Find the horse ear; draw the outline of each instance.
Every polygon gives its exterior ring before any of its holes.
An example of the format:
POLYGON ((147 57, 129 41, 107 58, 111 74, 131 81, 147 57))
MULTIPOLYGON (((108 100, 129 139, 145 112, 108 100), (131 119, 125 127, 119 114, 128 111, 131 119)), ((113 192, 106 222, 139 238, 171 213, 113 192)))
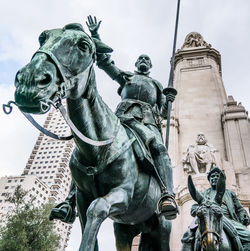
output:
POLYGON ((199 205, 204 199, 204 198, 196 189, 193 182, 191 175, 189 175, 188 178, 188 188, 191 196, 199 205))
POLYGON ((219 179, 216 186, 216 190, 217 192, 215 198, 215 202, 219 204, 220 205, 221 205, 224 193, 225 193, 226 186, 225 181, 226 180, 225 176, 223 172, 221 172, 220 175, 219 179))
POLYGON ((101 41, 99 39, 93 38, 92 38, 95 44, 96 48, 96 52, 99 53, 109 53, 113 52, 113 49, 105 44, 101 41))

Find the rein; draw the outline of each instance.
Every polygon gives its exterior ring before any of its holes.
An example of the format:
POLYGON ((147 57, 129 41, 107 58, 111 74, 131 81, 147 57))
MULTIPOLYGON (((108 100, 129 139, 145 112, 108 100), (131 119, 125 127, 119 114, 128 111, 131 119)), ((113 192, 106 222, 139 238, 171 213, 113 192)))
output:
POLYGON ((219 242, 223 241, 222 240, 221 236, 215 231, 213 230, 207 230, 202 233, 200 238, 201 238, 202 241, 204 237, 204 236, 209 233, 211 233, 215 235, 218 239, 219 242))
MULTIPOLYGON (((63 86, 60 91, 58 90, 57 94, 58 98, 55 103, 50 100, 46 101, 48 102, 40 101, 41 110, 44 112, 48 111, 52 105, 59 110, 64 119, 69 126, 73 133, 79 137, 82 141, 88 144, 95 146, 102 146, 107 145, 112 143, 115 137, 105 140, 101 141, 97 141, 89 138, 82 134, 76 127, 67 114, 67 113, 61 102, 61 98, 63 98, 66 96, 66 92, 75 86, 72 83, 75 81, 71 81, 65 77, 60 63, 55 56, 51 51, 45 50, 40 49, 34 54, 32 58, 38 53, 43 53, 50 57, 50 58, 57 67, 62 77, 64 82, 60 84, 63 86)), ((57 135, 49 131, 37 123, 33 117, 29 114, 21 111, 26 118, 40 131, 49 137, 59 140, 70 140, 75 136, 71 135, 66 137, 57 135)), ((93 67, 93 63, 91 63, 83 73, 80 73, 73 77, 81 79, 86 73, 87 70, 87 80, 85 86, 84 93, 87 87, 88 83, 90 79, 90 74, 93 67)), ((9 101, 8 104, 3 104, 3 109, 6 114, 10 114, 12 111, 12 104, 18 105, 13 101, 9 101)))
MULTIPOLYGON (((73 135, 65 136, 60 136, 53 133, 49 131, 43 127, 38 123, 35 120, 32 116, 28 113, 23 112, 19 109, 22 113, 31 123, 34 126, 40 131, 44 134, 54 139, 61 140, 66 140, 64 141, 71 140, 73 137, 73 135)), ((3 110, 6 114, 10 114, 11 113, 13 108, 12 105, 12 104, 17 106, 18 107, 16 103, 13 101, 9 101, 8 104, 3 104, 3 110), (7 110, 8 109, 10 110, 7 110)))

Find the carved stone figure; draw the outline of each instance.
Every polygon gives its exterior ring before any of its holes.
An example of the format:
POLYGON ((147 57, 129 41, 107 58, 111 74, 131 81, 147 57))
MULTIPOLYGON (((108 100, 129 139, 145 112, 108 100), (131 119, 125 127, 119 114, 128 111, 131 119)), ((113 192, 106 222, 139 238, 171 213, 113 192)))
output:
POLYGON ((183 246, 182 251, 195 250, 218 250, 222 251, 227 250, 250 250, 250 232, 247 228, 250 222, 250 219, 248 214, 239 201, 236 195, 233 191, 226 189, 225 184, 225 176, 221 169, 216 166, 209 172, 207 176, 211 186, 201 194, 194 188, 194 186, 190 175, 188 185, 191 196, 197 203, 192 206, 191 211, 191 215, 195 218, 188 230, 183 236, 182 240, 183 246))
MULTIPOLYGON (((76 146, 70 160, 69 166, 71 171, 73 181, 69 195, 66 200, 58 205, 51 213, 51 219, 57 218, 66 222, 74 222, 76 205, 82 228, 82 239, 79 251, 98 251, 97 234, 101 224, 108 216, 115 221, 114 226, 117 251, 131 250, 132 239, 141 232, 140 250, 144 251, 149 250, 164 251, 169 249, 169 240, 171 228, 171 223, 165 216, 172 218, 176 215, 174 199, 168 194, 165 206, 171 213, 159 213, 160 207, 164 207, 161 199, 163 186, 169 187, 168 192, 172 195, 172 176, 170 162, 157 127, 159 112, 164 104, 162 103, 161 87, 157 82, 146 75, 152 63, 148 57, 142 55, 137 62, 139 73, 119 75, 125 81, 121 86, 121 96, 129 102, 122 102, 115 115, 104 102, 97 91, 93 64, 97 56, 113 51, 98 39, 91 38, 83 29, 80 24, 69 24, 62 28, 44 31, 39 37, 40 47, 33 56, 30 62, 17 73, 15 83, 16 87, 15 102, 19 109, 27 115, 27 113, 41 114, 49 111, 51 104, 59 109, 67 122, 70 126, 76 146), (147 86, 151 92, 145 101, 140 99, 142 93, 136 92, 136 99, 128 95, 132 95, 129 88, 135 80, 135 85, 147 86), (164 174, 161 185, 159 180, 162 176, 156 174, 159 167, 155 169, 153 163, 169 170, 169 178, 164 174), (129 127, 130 123, 123 123, 130 116, 131 124, 135 124, 134 128, 129 127), (66 99, 67 111, 62 106, 61 99, 66 99), (146 134, 141 136, 141 141, 136 127, 146 134), (142 144, 143 139, 148 139, 146 147, 142 144)), ((47 133, 51 135, 66 140, 72 137, 61 137, 47 133)))
POLYGON ((181 49, 193 47, 200 47, 202 46, 207 47, 211 47, 211 44, 209 44, 205 41, 200 33, 196 32, 192 32, 190 33, 186 36, 185 41, 181 49))
POLYGON ((187 150, 187 154, 184 160, 183 161, 184 171, 186 171, 190 173, 194 172, 196 174, 201 173, 205 173, 210 170, 213 165, 216 165, 216 161, 215 156, 214 154, 216 150, 212 147, 214 146, 208 144, 206 138, 204 134, 200 132, 197 136, 196 143, 196 145, 190 145, 187 150))

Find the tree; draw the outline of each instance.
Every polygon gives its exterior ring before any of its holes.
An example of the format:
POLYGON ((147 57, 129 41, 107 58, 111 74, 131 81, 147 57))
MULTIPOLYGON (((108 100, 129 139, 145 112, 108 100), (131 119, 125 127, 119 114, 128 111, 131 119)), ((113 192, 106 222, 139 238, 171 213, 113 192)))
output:
POLYGON ((53 205, 49 203, 43 205, 39 207, 34 206, 34 197, 27 199, 27 193, 29 192, 23 190, 21 186, 17 186, 17 187, 12 195, 6 195, 8 201, 12 204, 14 208, 12 213, 8 213, 0 229, 0 250, 11 251, 54 251, 58 250, 60 237, 54 232, 54 223, 51 221, 49 221, 49 216, 51 209, 53 205))

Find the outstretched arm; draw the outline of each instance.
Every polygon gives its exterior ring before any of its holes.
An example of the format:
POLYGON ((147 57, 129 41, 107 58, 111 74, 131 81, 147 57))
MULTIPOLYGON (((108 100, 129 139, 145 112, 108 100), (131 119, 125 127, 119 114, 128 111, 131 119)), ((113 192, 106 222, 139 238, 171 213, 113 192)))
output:
MULTIPOLYGON (((97 53, 97 66, 101 69, 105 71, 111 78, 117 82, 122 86, 124 85, 126 81, 127 73, 121 70, 117 67, 115 65, 114 61, 112 60, 110 55, 106 53, 97 53)), ((97 17, 88 16, 88 20, 86 23, 90 32, 92 37, 101 41, 98 31, 100 27, 101 21, 97 21, 97 17)), ((97 42, 96 44, 96 48, 98 46, 97 42)))
POLYGON ((97 20, 95 16, 94 15, 94 19, 90 14, 87 18, 88 18, 88 22, 87 20, 86 23, 91 34, 91 36, 97 39, 101 40, 99 34, 98 35, 98 30, 102 21, 97 22, 97 20))

